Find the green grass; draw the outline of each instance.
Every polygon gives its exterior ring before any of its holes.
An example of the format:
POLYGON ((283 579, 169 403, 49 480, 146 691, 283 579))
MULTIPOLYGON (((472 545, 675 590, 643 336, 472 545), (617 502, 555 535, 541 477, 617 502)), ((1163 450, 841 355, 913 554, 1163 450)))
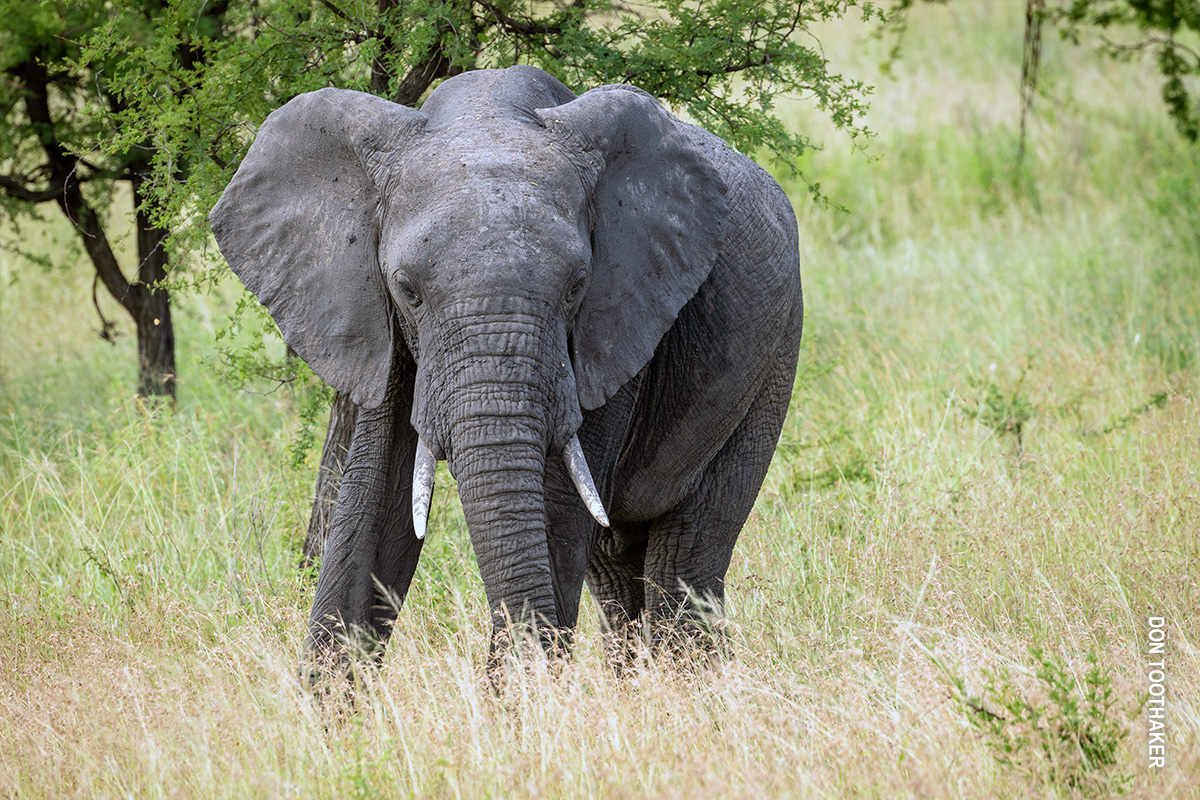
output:
MULTIPOLYGON (((214 330, 236 301, 232 289, 178 300, 182 398, 177 412, 136 402, 131 329, 113 347, 96 337, 87 266, 69 262, 46 272, 0 250, 0 642, 0 794, 21 797, 767 796, 888 797, 1195 796, 1200 763, 1200 476, 1200 153, 1178 142, 1158 102, 1151 66, 1114 66, 1056 41, 1045 43, 1046 80, 1026 175, 1014 178, 1021 9, 1016 3, 960 3, 917 10, 892 78, 878 72, 889 46, 847 23, 819 33, 834 65, 875 82, 870 159, 854 153, 802 102, 786 113, 829 145, 805 158, 804 172, 852 213, 819 210, 789 181, 800 220, 808 318, 792 409, 775 462, 729 571, 730 653, 718 669, 695 675, 652 664, 624 681, 604 670, 594 613, 585 613, 575 660, 560 677, 534 673, 501 700, 486 688, 484 598, 454 492, 442 470, 426 552, 387 657, 354 715, 312 703, 295 678, 312 579, 295 573, 317 453, 295 466, 290 451, 300 434, 298 390, 238 392, 210 376, 214 330), (1062 688, 1087 683, 1090 656, 1115 697, 1103 729, 1115 743, 1111 764, 1088 773, 1040 767, 1034 752, 1006 765, 993 738, 955 700, 958 691, 1044 719, 1076 718, 1062 688), (1151 771, 1146 752, 1147 616, 1167 617, 1168 765, 1151 771)), ((26 242, 57 256, 68 233, 57 227, 26 242)), ((1022 736, 1052 741, 1025 718, 1022 736)))

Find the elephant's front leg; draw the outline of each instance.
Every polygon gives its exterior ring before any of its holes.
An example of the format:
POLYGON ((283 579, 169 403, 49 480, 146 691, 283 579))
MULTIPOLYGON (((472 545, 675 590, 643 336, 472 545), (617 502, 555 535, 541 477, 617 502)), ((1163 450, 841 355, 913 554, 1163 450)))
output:
MULTIPOLYGON (((621 536, 628 528, 614 524, 615 531, 605 530, 593 518, 583 503, 561 459, 551 459, 546 469, 546 496, 549 545, 560 624, 568 632, 577 625, 583 583, 585 579, 599 607, 610 653, 620 652, 617 660, 624 661, 628 647, 612 647, 616 640, 625 637, 634 628, 629 623, 640 616, 642 601, 642 574, 645 534, 641 529, 641 548, 636 547, 630 562, 606 559, 614 534, 621 536)), ((584 413, 583 422, 577 433, 602 503, 606 509, 611 508, 614 469, 628 432, 643 377, 638 375, 624 386, 603 407, 584 413)))
POLYGON ((342 658, 356 651, 380 653, 413 577, 423 542, 415 537, 411 511, 411 481, 417 437, 408 421, 411 409, 412 381, 401 378, 392 381, 384 402, 378 409, 364 409, 360 412, 331 523, 311 613, 306 649, 319 658, 342 658))

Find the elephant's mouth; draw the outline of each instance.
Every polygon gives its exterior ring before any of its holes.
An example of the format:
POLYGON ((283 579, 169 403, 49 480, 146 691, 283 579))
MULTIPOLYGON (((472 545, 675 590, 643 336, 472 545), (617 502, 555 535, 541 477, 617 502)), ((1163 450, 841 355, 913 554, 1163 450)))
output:
MULTIPOLYGON (((415 532, 417 539, 423 539, 426 532, 436 470, 437 458, 422 438, 418 440, 414 465, 412 492, 412 512, 415 532)), ((572 481, 593 518, 602 526, 609 527, 609 521, 586 461, 577 435, 573 435, 562 451, 562 456, 572 481)))

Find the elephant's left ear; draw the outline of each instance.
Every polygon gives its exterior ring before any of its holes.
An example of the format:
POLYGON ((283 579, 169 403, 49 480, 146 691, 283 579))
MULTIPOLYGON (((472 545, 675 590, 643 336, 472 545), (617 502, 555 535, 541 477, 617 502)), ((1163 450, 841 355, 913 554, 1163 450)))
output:
POLYGON ((709 274, 722 242, 723 223, 727 216, 726 187, 716 169, 681 124, 646 93, 628 86, 607 86, 591 90, 568 104, 537 111, 549 129, 566 137, 599 162, 592 199, 594 213, 592 277, 574 326, 575 376, 582 408, 598 408, 649 361, 663 336, 709 274))

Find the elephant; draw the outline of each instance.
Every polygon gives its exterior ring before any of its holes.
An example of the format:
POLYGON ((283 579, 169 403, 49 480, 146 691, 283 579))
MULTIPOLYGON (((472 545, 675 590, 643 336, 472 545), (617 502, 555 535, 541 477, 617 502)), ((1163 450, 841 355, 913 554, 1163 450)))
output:
POLYGON ((776 448, 795 380, 803 317, 796 216, 785 193, 769 174, 709 132, 676 119, 647 92, 625 85, 600 86, 579 95, 535 66, 465 72, 438 85, 418 111, 366 93, 330 88, 299 95, 269 115, 210 216, 211 229, 230 267, 273 315, 285 341, 325 381, 348 395, 360 408, 318 578, 306 642, 308 653, 344 653, 355 636, 384 646, 413 578, 423 543, 437 462, 445 461, 455 480, 492 618, 491 658, 511 651, 514 624, 549 651, 570 643, 586 581, 607 634, 636 643, 695 635, 723 609, 725 572, 776 448))

